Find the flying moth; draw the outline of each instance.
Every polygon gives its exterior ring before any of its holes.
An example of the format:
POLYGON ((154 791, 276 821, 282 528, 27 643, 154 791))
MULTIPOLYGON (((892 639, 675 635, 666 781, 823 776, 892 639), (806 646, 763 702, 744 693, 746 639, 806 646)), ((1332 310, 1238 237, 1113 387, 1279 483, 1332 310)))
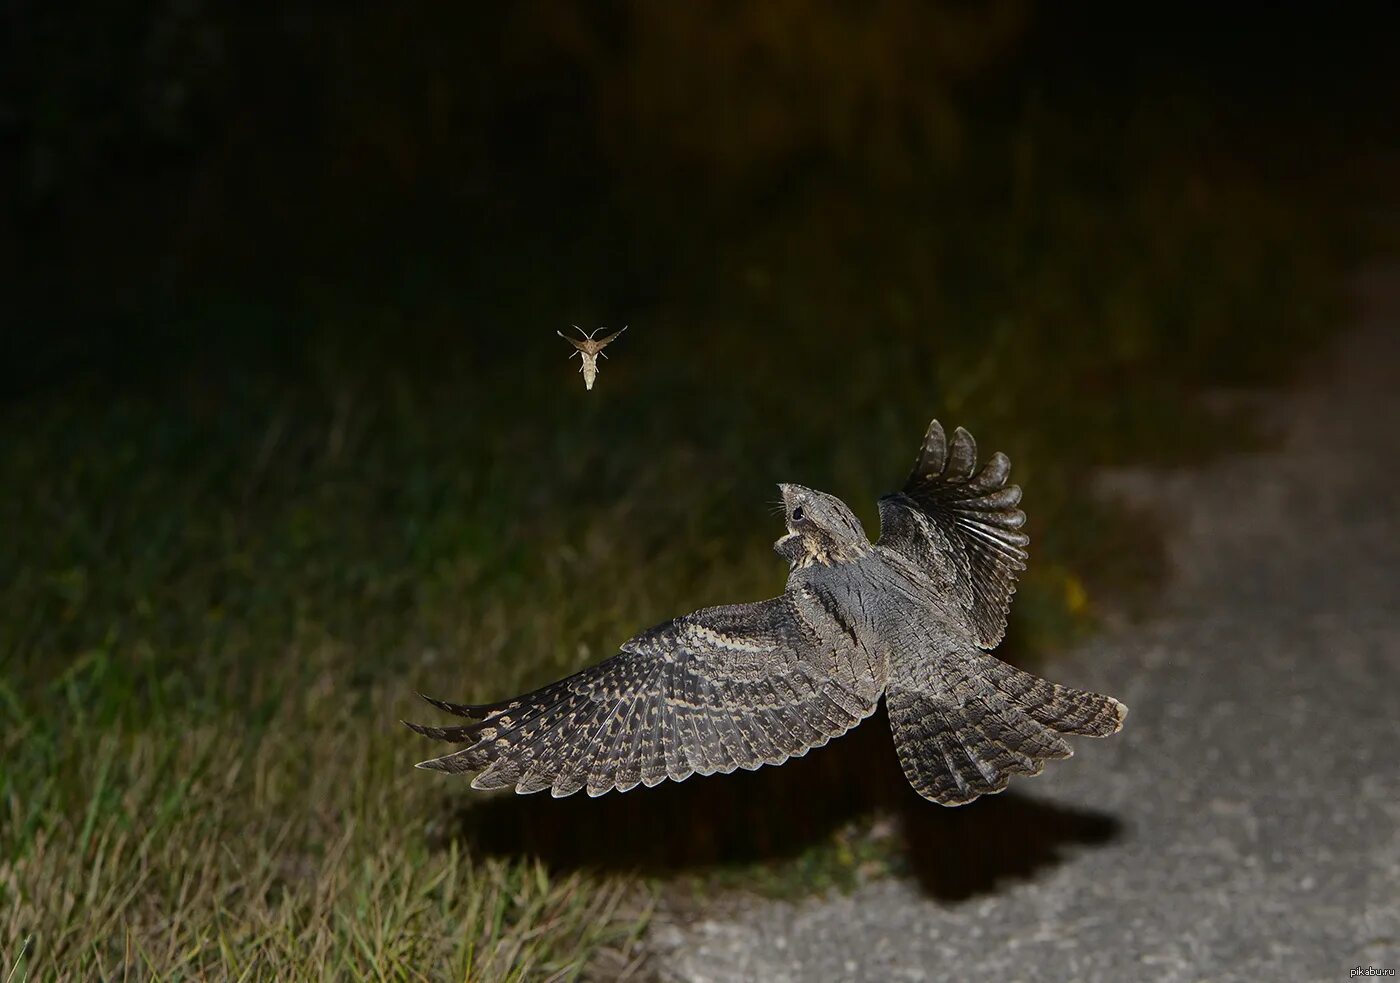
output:
POLYGON ((626 326, 595 341, 594 336, 601 328, 596 329, 592 332, 585 332, 576 325, 572 326, 583 336, 583 340, 578 340, 556 331, 559 336, 572 344, 576 350, 569 355, 570 359, 575 355, 581 356, 582 364, 580 370, 584 377, 586 390, 592 390, 598 373, 598 356, 607 357, 601 350, 626 330, 626 326))

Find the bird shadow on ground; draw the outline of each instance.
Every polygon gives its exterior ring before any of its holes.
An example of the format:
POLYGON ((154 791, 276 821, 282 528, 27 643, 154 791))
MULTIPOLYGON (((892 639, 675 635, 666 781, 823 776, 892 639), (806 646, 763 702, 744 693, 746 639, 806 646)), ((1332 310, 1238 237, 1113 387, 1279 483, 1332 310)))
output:
POLYGON ((992 892, 1004 881, 1027 878, 1062 861, 1070 848, 1106 844, 1121 834, 1121 824, 1107 813, 1063 807, 1012 790, 951 810, 923 800, 908 785, 898 767, 883 709, 854 732, 783 766, 659 786, 591 799, 583 794, 555 800, 546 793, 529 796, 500 794, 454 806, 445 836, 487 855, 540 858, 552 870, 627 870, 663 876, 750 863, 782 863, 826 843, 842 826, 883 815, 894 818, 902 840, 896 861, 932 897, 953 902, 992 892))

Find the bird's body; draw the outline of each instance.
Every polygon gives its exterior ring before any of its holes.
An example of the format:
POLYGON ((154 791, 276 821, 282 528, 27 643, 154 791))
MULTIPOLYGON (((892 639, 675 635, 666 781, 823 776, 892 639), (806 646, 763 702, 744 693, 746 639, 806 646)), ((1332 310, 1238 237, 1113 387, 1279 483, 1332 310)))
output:
POLYGON ((411 727, 428 736, 470 746, 421 766, 451 772, 478 772, 473 786, 566 795, 584 788, 591 794, 782 762, 840 735, 871 714, 884 696, 902 768, 914 788, 928 799, 952 806, 1004 788, 1013 774, 1037 774, 1047 760, 1071 755, 1064 734, 1103 736, 1117 731, 1127 710, 1113 698, 1059 686, 1003 663, 987 652, 1001 641, 1014 581, 1026 558, 1019 487, 1007 484, 1009 461, 997 453, 979 471, 973 438, 960 428, 949 442, 935 420, 905 489, 880 501, 882 535, 872 544, 847 506, 837 498, 795 485, 781 485, 789 533, 774 544, 791 566, 784 594, 766 601, 704 609, 657 626, 624 643, 618 656, 524 696, 497 704, 466 706, 432 700, 436 706, 476 722, 453 728, 411 727))

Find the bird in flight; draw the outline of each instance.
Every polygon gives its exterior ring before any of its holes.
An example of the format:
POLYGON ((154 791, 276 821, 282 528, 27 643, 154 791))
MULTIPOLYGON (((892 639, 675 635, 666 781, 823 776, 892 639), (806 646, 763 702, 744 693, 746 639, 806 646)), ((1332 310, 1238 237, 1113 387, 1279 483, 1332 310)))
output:
POLYGON ((473 788, 598 794, 785 762, 846 732, 871 714, 883 695, 902 771, 919 795, 949 807, 1004 790, 1013 775, 1038 775, 1047 760, 1070 757, 1066 735, 1104 737, 1121 729, 1127 707, 1111 697, 1058 685, 1009 665, 989 653, 1002 639, 1016 579, 1027 558, 1020 487, 1008 483, 1010 463, 999 451, 979 467, 974 438, 960 427, 948 438, 936 419, 928 430, 911 474, 901 491, 880 498, 881 536, 873 544, 842 500, 795 484, 780 484, 787 531, 774 547, 791 565, 785 591, 771 600, 702 609, 644 631, 622 645, 619 654, 536 691, 497 703, 464 705, 427 698, 435 707, 471 721, 455 727, 408 726, 424 736, 467 746, 417 766, 452 773, 474 773, 473 788))
POLYGON ((586 389, 592 391, 598 372, 597 360, 600 356, 608 358, 601 350, 626 330, 627 326, 597 340, 593 337, 600 328, 591 333, 585 332, 576 325, 572 326, 583 336, 583 340, 573 339, 556 330, 556 333, 574 346, 576 351, 570 354, 570 359, 576 354, 581 356, 582 363, 580 370, 584 376, 586 389))

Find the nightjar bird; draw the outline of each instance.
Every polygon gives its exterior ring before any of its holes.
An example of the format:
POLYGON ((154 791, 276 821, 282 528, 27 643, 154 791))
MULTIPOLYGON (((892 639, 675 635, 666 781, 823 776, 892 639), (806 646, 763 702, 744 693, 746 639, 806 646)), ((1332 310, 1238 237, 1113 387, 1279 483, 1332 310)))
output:
POLYGON ((955 806, 1004 789, 1013 775, 1037 775, 1047 760, 1071 756, 1067 735, 1106 736, 1120 730, 1127 708, 1111 697, 1061 686, 1013 667, 989 654, 1003 638, 1010 599, 1027 556, 1020 487, 1008 483, 1010 461, 998 452, 979 468, 975 440, 960 427, 949 438, 934 420, 903 490, 880 499, 881 536, 872 544, 848 506, 830 495, 792 484, 780 485, 788 532, 774 546, 791 564, 784 594, 766 601, 702 609, 639 633, 611 658, 523 696, 482 706, 428 701, 471 722, 446 728, 407 724, 423 736, 468 746, 418 767, 475 775, 472 787, 568 795, 584 789, 590 795, 781 763, 848 731, 872 713, 883 695, 899 760, 913 789, 934 802, 955 806))
POLYGON ((594 336, 599 329, 589 333, 575 325, 572 326, 583 336, 583 340, 573 339, 556 330, 559 336, 573 345, 576 350, 569 355, 570 359, 576 354, 582 358, 580 370, 584 377, 586 389, 592 391, 598 372, 597 360, 599 356, 607 358, 602 349, 627 330, 627 326, 595 341, 594 336))

